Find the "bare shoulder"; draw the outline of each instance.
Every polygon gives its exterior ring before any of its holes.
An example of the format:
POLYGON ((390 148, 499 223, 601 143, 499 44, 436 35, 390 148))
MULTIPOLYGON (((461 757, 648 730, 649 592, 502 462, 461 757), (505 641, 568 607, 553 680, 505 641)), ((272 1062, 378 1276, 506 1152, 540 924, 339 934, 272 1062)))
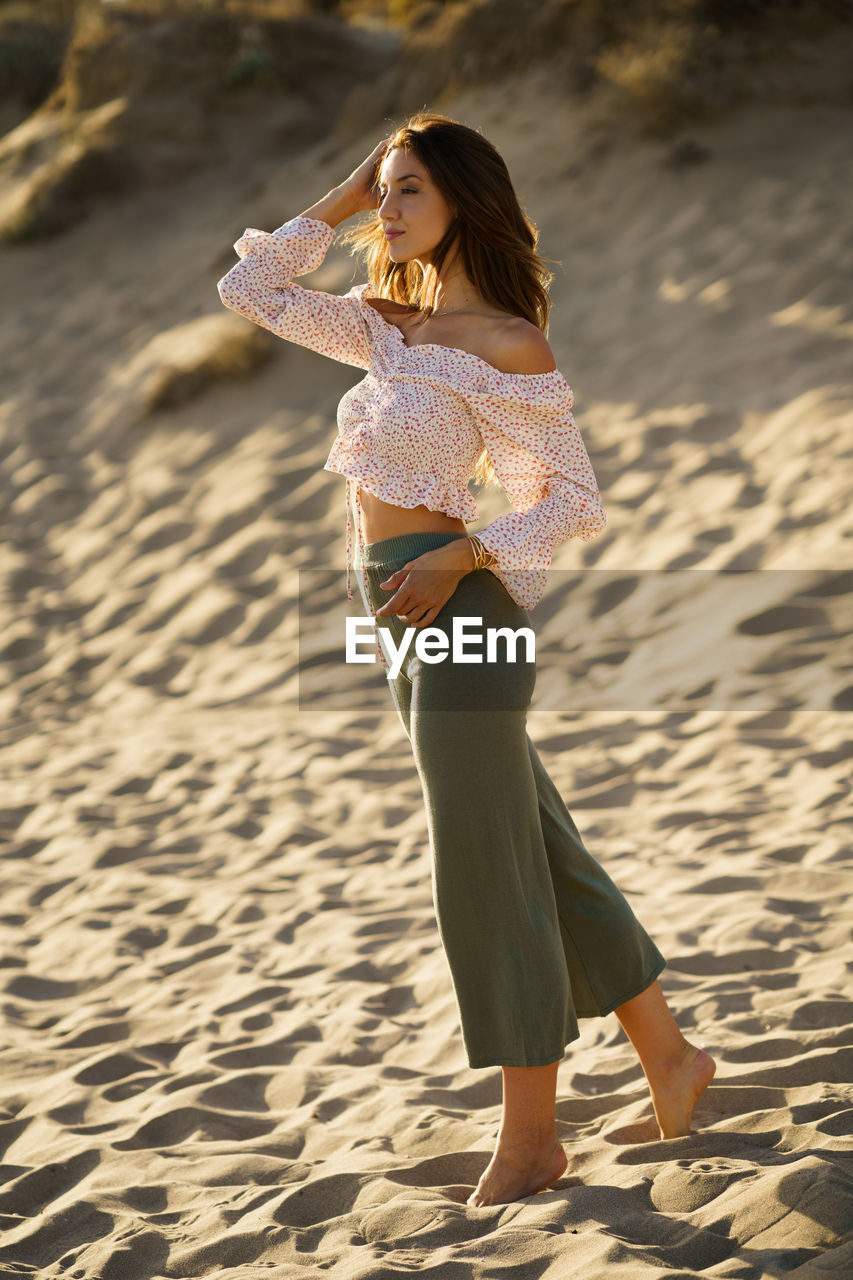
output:
POLYGON ((553 371, 556 367, 556 361, 549 343, 542 331, 532 322, 522 317, 514 317, 495 325, 493 332, 493 351, 490 359, 500 371, 511 373, 534 374, 553 371))

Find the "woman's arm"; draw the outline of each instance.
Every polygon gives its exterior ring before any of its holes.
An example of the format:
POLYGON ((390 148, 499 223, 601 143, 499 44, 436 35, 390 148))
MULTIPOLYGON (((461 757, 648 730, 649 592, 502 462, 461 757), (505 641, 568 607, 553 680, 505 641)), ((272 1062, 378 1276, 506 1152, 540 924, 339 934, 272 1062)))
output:
POLYGON ((342 221, 360 211, 377 208, 379 203, 376 179, 379 166, 385 154, 389 138, 381 141, 366 158, 352 172, 347 179, 329 192, 320 200, 300 215, 326 221, 334 228, 342 221))
POLYGON ((343 221, 361 211, 364 206, 348 181, 330 190, 324 197, 297 216, 312 218, 327 222, 332 228, 336 228, 343 221))
POLYGON ((310 272, 320 266, 334 237, 334 229, 323 220, 297 216, 270 233, 249 227, 233 246, 241 259, 217 284, 219 296, 225 306, 282 338, 344 363, 368 369, 370 357, 370 340, 356 286, 343 296, 307 289, 293 282, 293 277, 310 272))
POLYGON ((588 542, 598 536, 606 526, 606 516, 588 454, 572 413, 572 391, 556 371, 539 379, 503 377, 504 385, 472 397, 481 434, 498 477, 515 511, 496 518, 476 533, 485 549, 496 556, 496 565, 490 566, 519 604, 530 610, 542 596, 554 548, 574 536, 588 542))
POLYGON ((367 369, 370 361, 370 336, 360 300, 365 286, 357 285, 343 296, 303 288, 293 282, 293 278, 319 268, 334 238, 334 228, 342 221, 365 208, 375 207, 374 176, 387 143, 383 140, 347 180, 327 193, 322 199, 272 232, 249 227, 233 246, 241 260, 216 284, 222 304, 283 338, 340 361, 367 369))

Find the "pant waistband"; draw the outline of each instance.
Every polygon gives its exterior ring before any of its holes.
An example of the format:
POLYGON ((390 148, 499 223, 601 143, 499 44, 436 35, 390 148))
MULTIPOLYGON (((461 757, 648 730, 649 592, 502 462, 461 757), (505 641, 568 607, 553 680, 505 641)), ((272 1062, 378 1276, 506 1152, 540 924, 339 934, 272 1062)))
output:
POLYGON ((406 561, 453 540, 467 536, 458 532, 423 531, 404 534, 375 542, 363 544, 361 549, 363 565, 382 565, 399 560, 406 561))

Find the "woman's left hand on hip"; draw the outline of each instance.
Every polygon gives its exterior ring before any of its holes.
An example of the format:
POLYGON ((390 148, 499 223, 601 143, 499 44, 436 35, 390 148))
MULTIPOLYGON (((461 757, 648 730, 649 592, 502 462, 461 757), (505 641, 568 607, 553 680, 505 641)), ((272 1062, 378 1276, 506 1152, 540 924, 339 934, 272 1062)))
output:
POLYGON ((419 627, 429 626, 453 594, 460 580, 473 566, 473 546, 467 539, 459 538, 423 554, 409 561, 379 584, 384 589, 395 593, 375 613, 376 619, 392 615, 400 616, 408 625, 419 627))

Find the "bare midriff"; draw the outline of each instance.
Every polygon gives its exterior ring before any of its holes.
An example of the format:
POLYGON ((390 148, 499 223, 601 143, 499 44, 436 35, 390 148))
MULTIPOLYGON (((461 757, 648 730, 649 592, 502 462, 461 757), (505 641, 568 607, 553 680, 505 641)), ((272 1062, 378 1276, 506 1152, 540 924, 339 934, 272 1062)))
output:
POLYGON ((417 532, 456 532, 464 535, 466 531, 464 520, 431 510, 422 504, 412 508, 406 508, 388 503, 359 487, 358 498, 362 513, 362 529, 365 543, 372 543, 400 535, 417 532))

